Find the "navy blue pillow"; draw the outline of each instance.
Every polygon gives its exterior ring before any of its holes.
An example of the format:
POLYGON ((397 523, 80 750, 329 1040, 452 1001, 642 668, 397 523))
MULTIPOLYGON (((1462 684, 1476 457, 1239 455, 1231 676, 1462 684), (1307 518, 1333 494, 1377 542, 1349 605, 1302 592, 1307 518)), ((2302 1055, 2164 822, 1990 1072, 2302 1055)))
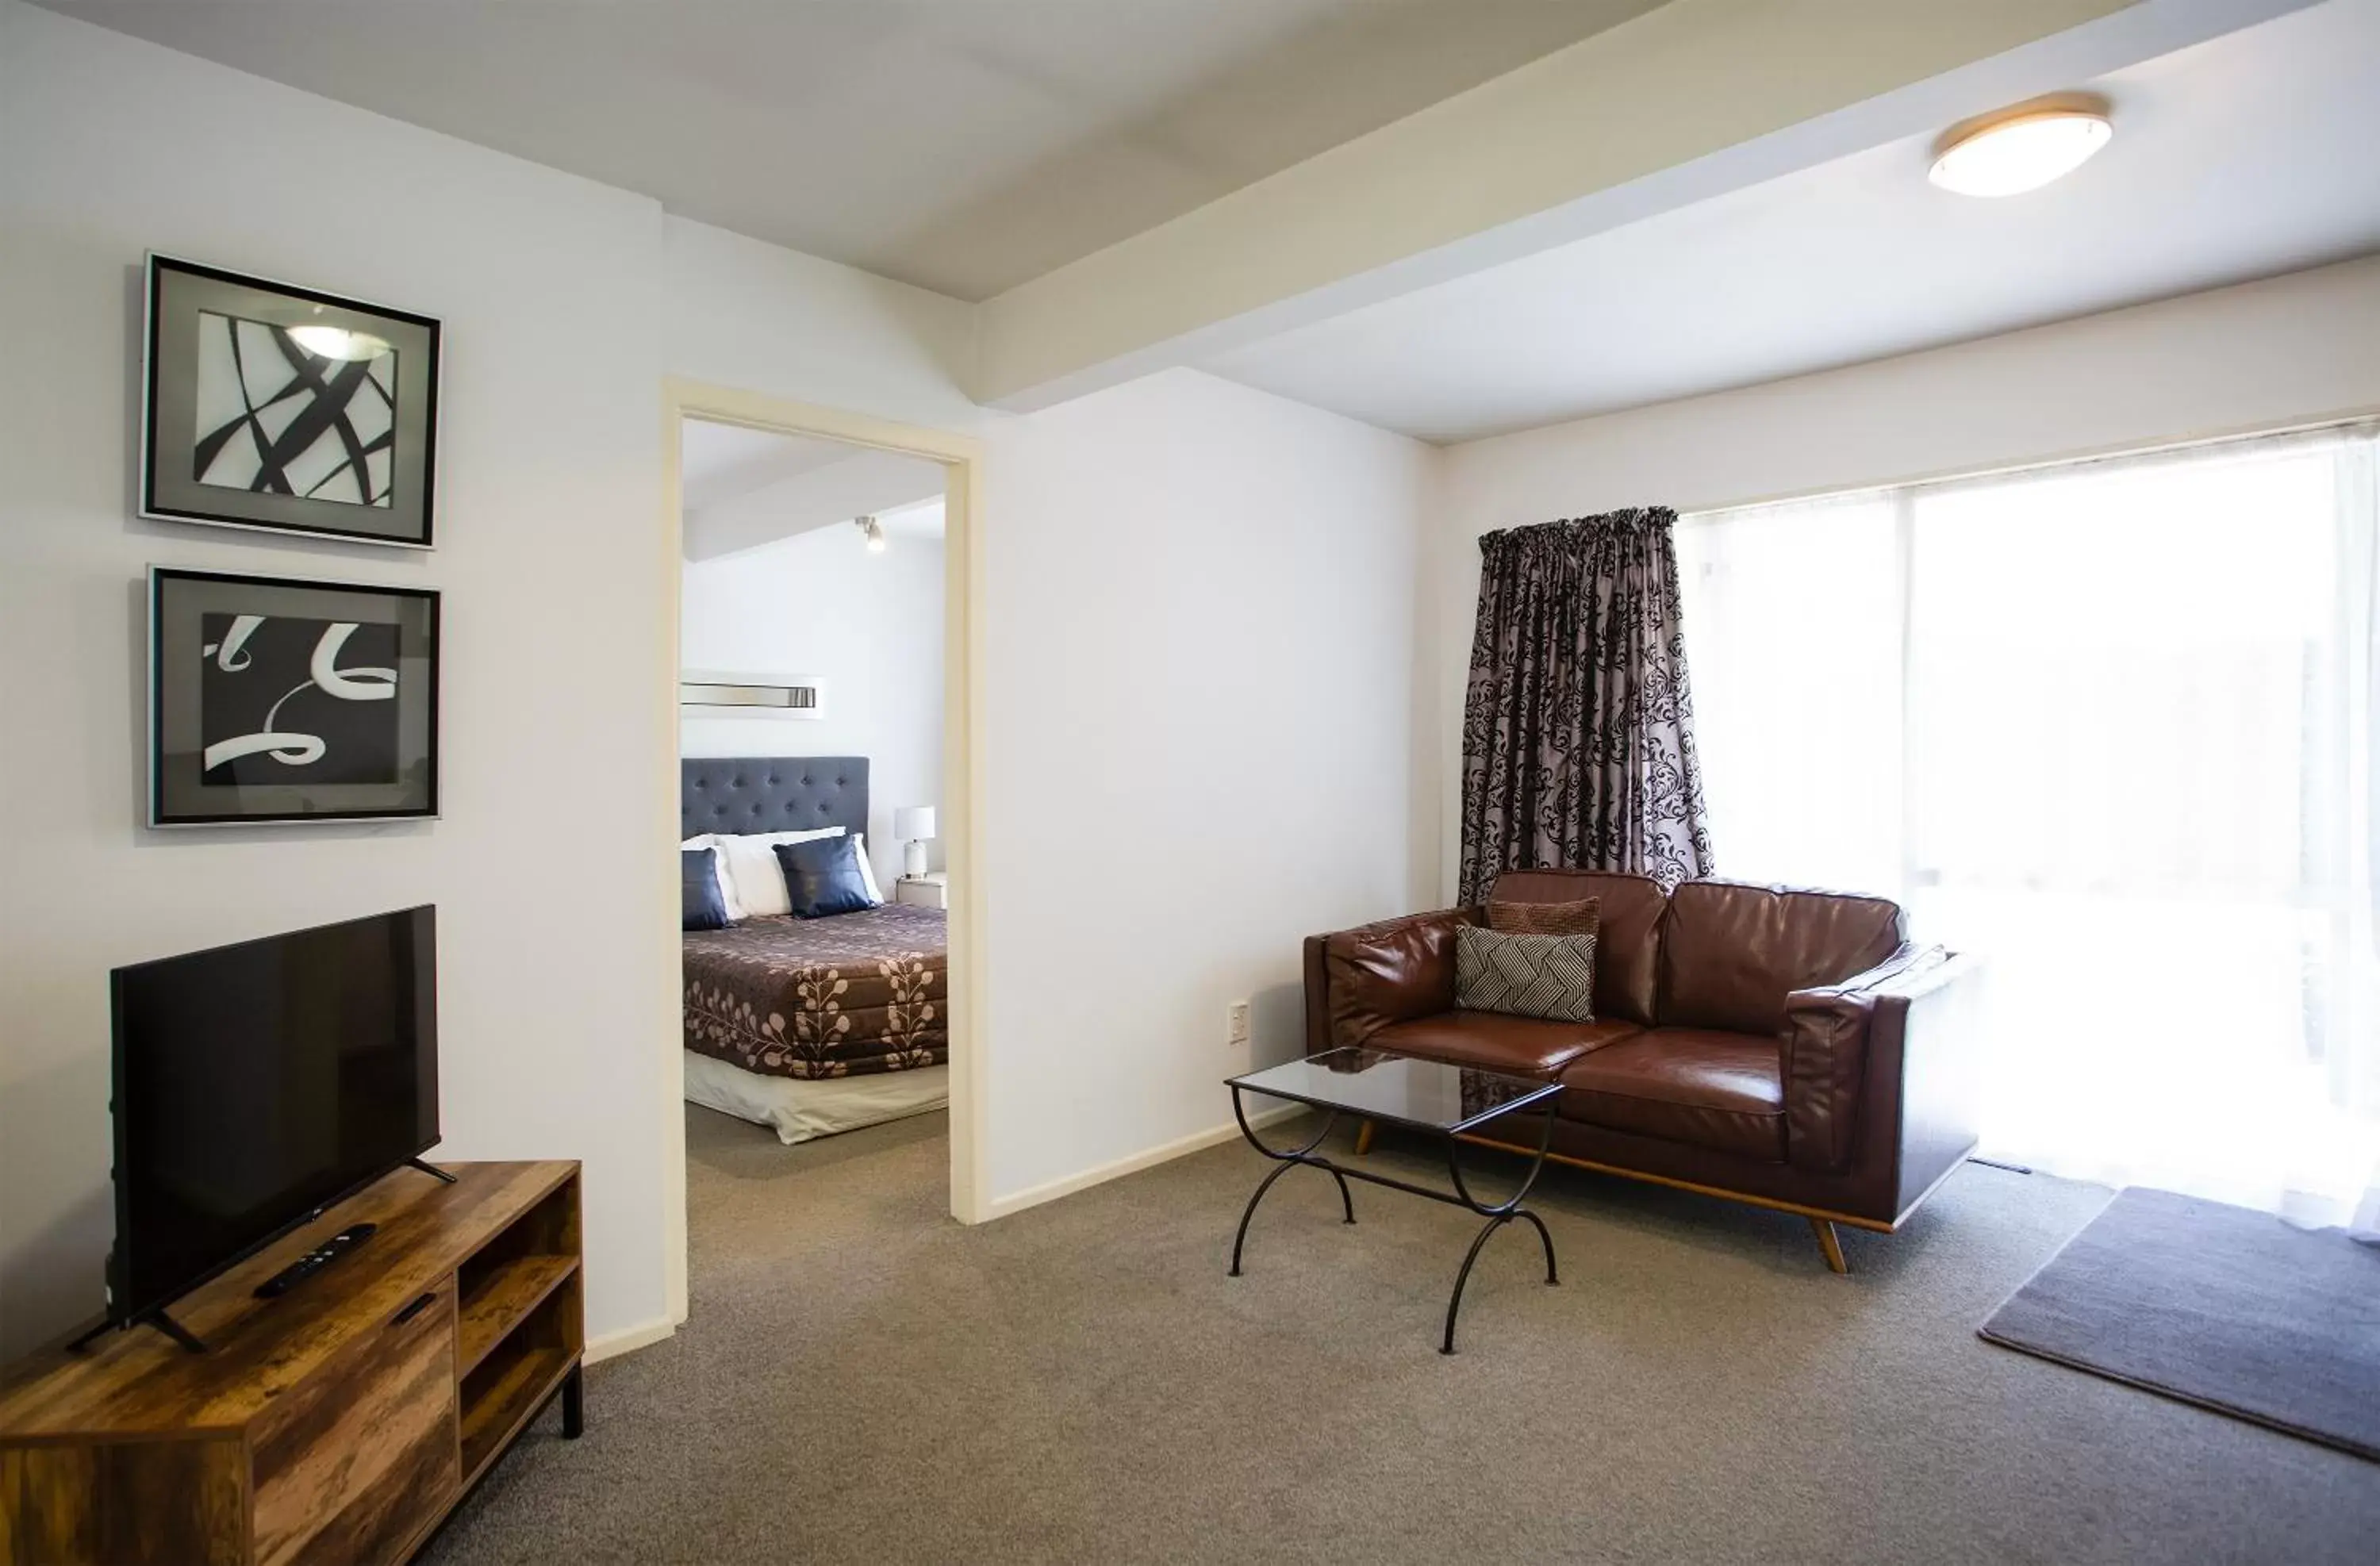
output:
POLYGON ((792 915, 801 918, 813 918, 867 909, 878 905, 870 896, 859 865, 857 842, 848 834, 773 845, 786 882, 792 915))
POLYGON ((727 928, 728 922, 717 874, 717 850, 707 848, 681 850, 682 889, 682 928, 686 930, 709 930, 727 928))

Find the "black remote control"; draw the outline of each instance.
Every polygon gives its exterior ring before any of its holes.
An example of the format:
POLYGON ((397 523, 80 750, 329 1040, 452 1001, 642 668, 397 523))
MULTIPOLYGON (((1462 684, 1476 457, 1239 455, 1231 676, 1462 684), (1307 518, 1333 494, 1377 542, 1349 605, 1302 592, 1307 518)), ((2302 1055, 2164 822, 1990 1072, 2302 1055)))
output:
POLYGON ((255 1289, 254 1297, 272 1298, 281 1295, 312 1274, 330 1265, 370 1237, 378 1227, 371 1222, 361 1222, 342 1231, 255 1289))

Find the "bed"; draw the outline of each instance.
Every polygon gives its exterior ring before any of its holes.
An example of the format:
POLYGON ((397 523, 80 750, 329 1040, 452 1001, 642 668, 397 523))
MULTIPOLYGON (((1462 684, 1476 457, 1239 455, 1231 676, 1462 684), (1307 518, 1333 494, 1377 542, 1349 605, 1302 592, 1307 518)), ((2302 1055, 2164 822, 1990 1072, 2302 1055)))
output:
MULTIPOLYGON (((772 1127, 786 1144, 943 1107, 948 1101, 948 990, 944 914, 940 910, 889 903, 875 908, 811 920, 764 915, 718 929, 682 932, 686 1097, 692 1102, 772 1127)), ((869 767, 865 758, 728 758, 682 759, 681 838, 841 827, 855 833, 867 830, 869 767)))

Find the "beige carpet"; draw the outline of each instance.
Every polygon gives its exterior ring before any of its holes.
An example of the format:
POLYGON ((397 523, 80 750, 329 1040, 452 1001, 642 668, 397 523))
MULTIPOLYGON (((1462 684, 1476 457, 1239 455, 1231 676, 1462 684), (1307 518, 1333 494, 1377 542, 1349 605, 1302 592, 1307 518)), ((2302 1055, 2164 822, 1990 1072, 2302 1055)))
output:
MULTIPOLYGON (((1257 1215, 1244 1279, 1223 1276, 1238 1208, 1266 1166, 1242 1146, 1223 1147, 973 1231, 942 1218, 945 1147, 940 1115, 786 1149, 767 1132, 689 1109, 693 1317, 676 1338, 589 1371, 586 1439, 564 1443, 550 1413, 431 1546, 426 1561, 461 1562, 1508 1560, 2355 1561, 2380 1560, 2380 1466, 1983 1343, 1975 1325, 2109 1200, 2104 1189, 1968 1166, 1900 1237, 1844 1234, 1853 1276, 1828 1274, 1802 1221, 1572 1171, 1541 1189, 1565 1282, 1548 1289, 1526 1229, 1499 1235, 1473 1277, 1458 1356, 1439 1355, 1435 1332, 1473 1221, 1457 1210, 1358 1185, 1353 1229, 1327 1176, 1293 1171, 1257 1215)), ((1374 1160, 1425 1178, 1437 1164, 1425 1144, 1384 1144, 1374 1160)))

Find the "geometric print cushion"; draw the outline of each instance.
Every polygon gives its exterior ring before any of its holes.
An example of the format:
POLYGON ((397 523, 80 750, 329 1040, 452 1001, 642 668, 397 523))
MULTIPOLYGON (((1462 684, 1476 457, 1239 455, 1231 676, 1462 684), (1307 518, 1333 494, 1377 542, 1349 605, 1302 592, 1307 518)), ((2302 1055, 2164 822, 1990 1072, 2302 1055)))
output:
POLYGON ((1456 1003, 1458 1008, 1578 1023, 1593 1022, 1592 988, 1597 937, 1593 934, 1571 936, 1505 933, 1466 925, 1456 928, 1456 1003))
POLYGON ((1600 906, 1597 897, 1565 903, 1524 903, 1491 901, 1487 907, 1488 928, 1496 932, 1558 935, 1598 935, 1600 906))

